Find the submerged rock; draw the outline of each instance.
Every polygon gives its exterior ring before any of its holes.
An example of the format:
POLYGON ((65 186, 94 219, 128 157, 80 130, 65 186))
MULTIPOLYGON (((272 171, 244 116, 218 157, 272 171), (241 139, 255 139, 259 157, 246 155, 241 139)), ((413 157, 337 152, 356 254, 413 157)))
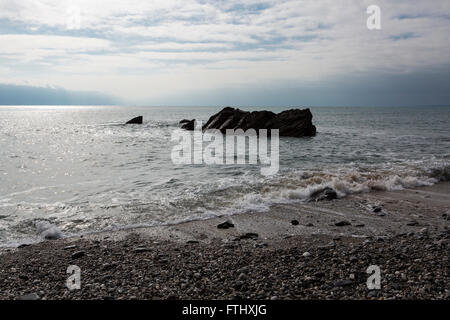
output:
POLYGON ((329 187, 327 187, 324 189, 316 191, 311 194, 310 199, 312 201, 317 201, 330 200, 337 199, 337 195, 336 191, 329 187))
POLYGON ((184 119, 180 121, 181 128, 187 130, 194 130, 195 126, 195 119, 190 120, 184 119))
POLYGON ((137 117, 136 117, 132 119, 125 123, 128 124, 142 124, 143 122, 143 116, 139 116, 137 117))
MULTIPOLYGON (((251 112, 229 107, 227 107, 211 117, 203 127, 202 130, 217 129, 224 133, 229 129, 241 129, 245 131, 249 129, 254 129, 258 131, 260 129, 279 129, 279 135, 295 137, 312 136, 316 136, 316 128, 312 123, 312 115, 309 109, 295 109, 287 110, 277 114, 270 111, 255 111, 251 112)), ((193 130, 193 121, 184 120, 182 127, 188 130, 193 130)))

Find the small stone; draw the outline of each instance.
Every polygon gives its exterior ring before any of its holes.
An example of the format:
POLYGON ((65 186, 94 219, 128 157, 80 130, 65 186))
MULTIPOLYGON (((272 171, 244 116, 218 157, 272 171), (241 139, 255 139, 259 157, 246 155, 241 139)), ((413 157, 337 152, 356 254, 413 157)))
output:
POLYGON ((355 283, 353 282, 355 281, 348 279, 344 279, 346 280, 341 280, 334 282, 334 286, 337 287, 342 287, 349 286, 355 283))
POLYGON ((320 278, 324 277, 325 275, 325 273, 323 272, 316 272, 314 275, 315 277, 320 278))
POLYGON ((345 221, 342 221, 335 223, 335 226, 340 226, 338 227, 345 226, 350 226, 351 224, 350 222, 343 220, 345 221))
POLYGON ((229 220, 226 221, 217 225, 217 228, 220 229, 226 229, 233 228, 234 226, 234 224, 229 220))
POLYGON ((20 300, 38 300, 39 298, 39 296, 35 293, 28 293, 30 294, 26 294, 18 297, 17 299, 20 300))
POLYGON ((150 251, 150 249, 145 247, 138 247, 132 250, 134 251, 132 252, 137 253, 141 253, 150 251))
POLYGON ((247 275, 245 273, 241 273, 238 277, 238 280, 242 281, 247 279, 247 275))
POLYGON ((308 227, 312 227, 315 226, 311 223, 307 223, 306 226, 308 227))
POLYGON ((391 286, 394 290, 401 290, 401 286, 397 283, 392 283, 391 286))
POLYGON ((299 225, 299 221, 297 220, 293 220, 292 219, 291 224, 295 226, 299 225))
POLYGON ((74 253, 73 253, 71 257, 73 258, 71 259, 77 259, 82 257, 85 256, 85 252, 83 251, 78 251, 74 253))
POLYGON ((380 290, 370 290, 367 294, 367 298, 378 298, 380 295, 380 290))
POLYGON ((256 239, 260 236, 256 233, 246 233, 240 236, 239 235, 239 239, 256 239))
POLYGON ((375 213, 378 213, 382 211, 382 208, 380 207, 375 207, 375 209, 374 207, 372 211, 375 213))
POLYGON ((65 247, 64 246, 64 250, 68 250, 77 248, 77 246, 75 245, 70 245, 65 247))
POLYGON ((304 252, 303 255, 303 257, 309 257, 311 254, 308 252, 304 252))
POLYGON ((408 221, 407 226, 417 226, 419 223, 416 221, 414 220, 409 222, 408 221))

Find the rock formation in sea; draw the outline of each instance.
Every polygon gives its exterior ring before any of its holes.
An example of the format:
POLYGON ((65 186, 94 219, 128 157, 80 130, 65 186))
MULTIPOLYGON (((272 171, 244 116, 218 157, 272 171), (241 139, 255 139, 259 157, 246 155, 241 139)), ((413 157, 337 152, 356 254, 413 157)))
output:
POLYGON ((181 128, 187 130, 194 130, 195 124, 195 119, 190 120, 186 119, 184 119, 180 121, 181 128))
POLYGON ((132 119, 125 123, 128 124, 142 124, 143 122, 143 116, 139 116, 137 117, 136 117, 132 119))
MULTIPOLYGON (((279 129, 279 136, 299 137, 316 135, 316 128, 312 123, 312 115, 309 109, 295 109, 287 110, 277 114, 270 111, 255 111, 251 112, 229 107, 227 107, 211 117, 203 127, 203 130, 213 129, 217 129, 224 133, 226 132, 226 129, 242 129, 245 131, 249 129, 254 129, 258 131, 260 129, 279 129)), ((183 120, 182 128, 189 130, 194 130, 194 120, 183 120)))

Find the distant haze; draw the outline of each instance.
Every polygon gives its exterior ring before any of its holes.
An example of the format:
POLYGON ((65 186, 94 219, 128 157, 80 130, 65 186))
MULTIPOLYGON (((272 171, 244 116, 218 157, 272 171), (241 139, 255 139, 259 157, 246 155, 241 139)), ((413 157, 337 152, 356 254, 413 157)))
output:
POLYGON ((366 25, 368 6, 374 4, 373 0, 320 1, 308 0, 276 1, 244 0, 240 1, 192 0, 123 1, 105 0, 24 0, 18 1, 0 0, 0 104, 121 104, 190 106, 201 105, 334 106, 380 105, 387 106, 410 105, 450 105, 450 0, 375 1, 381 10, 381 30, 369 30, 366 25))

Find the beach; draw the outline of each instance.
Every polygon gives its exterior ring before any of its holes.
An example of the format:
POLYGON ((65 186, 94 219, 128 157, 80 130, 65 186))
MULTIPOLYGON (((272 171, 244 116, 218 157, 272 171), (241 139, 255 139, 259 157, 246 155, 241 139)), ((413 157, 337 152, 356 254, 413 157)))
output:
POLYGON ((111 232, 103 232, 22 246, 2 249, 0 264, 0 299, 327 299, 449 299, 449 248, 450 182, 443 182, 431 186, 405 190, 358 193, 334 200, 325 201, 275 205, 267 212, 252 212, 163 226, 133 228, 111 232), (81 271, 81 285, 79 290, 69 290, 66 285, 67 267, 77 265, 81 271), (367 289, 367 267, 377 265, 381 271, 381 289, 367 289), (222 228, 217 227, 224 222, 229 222, 222 228))

